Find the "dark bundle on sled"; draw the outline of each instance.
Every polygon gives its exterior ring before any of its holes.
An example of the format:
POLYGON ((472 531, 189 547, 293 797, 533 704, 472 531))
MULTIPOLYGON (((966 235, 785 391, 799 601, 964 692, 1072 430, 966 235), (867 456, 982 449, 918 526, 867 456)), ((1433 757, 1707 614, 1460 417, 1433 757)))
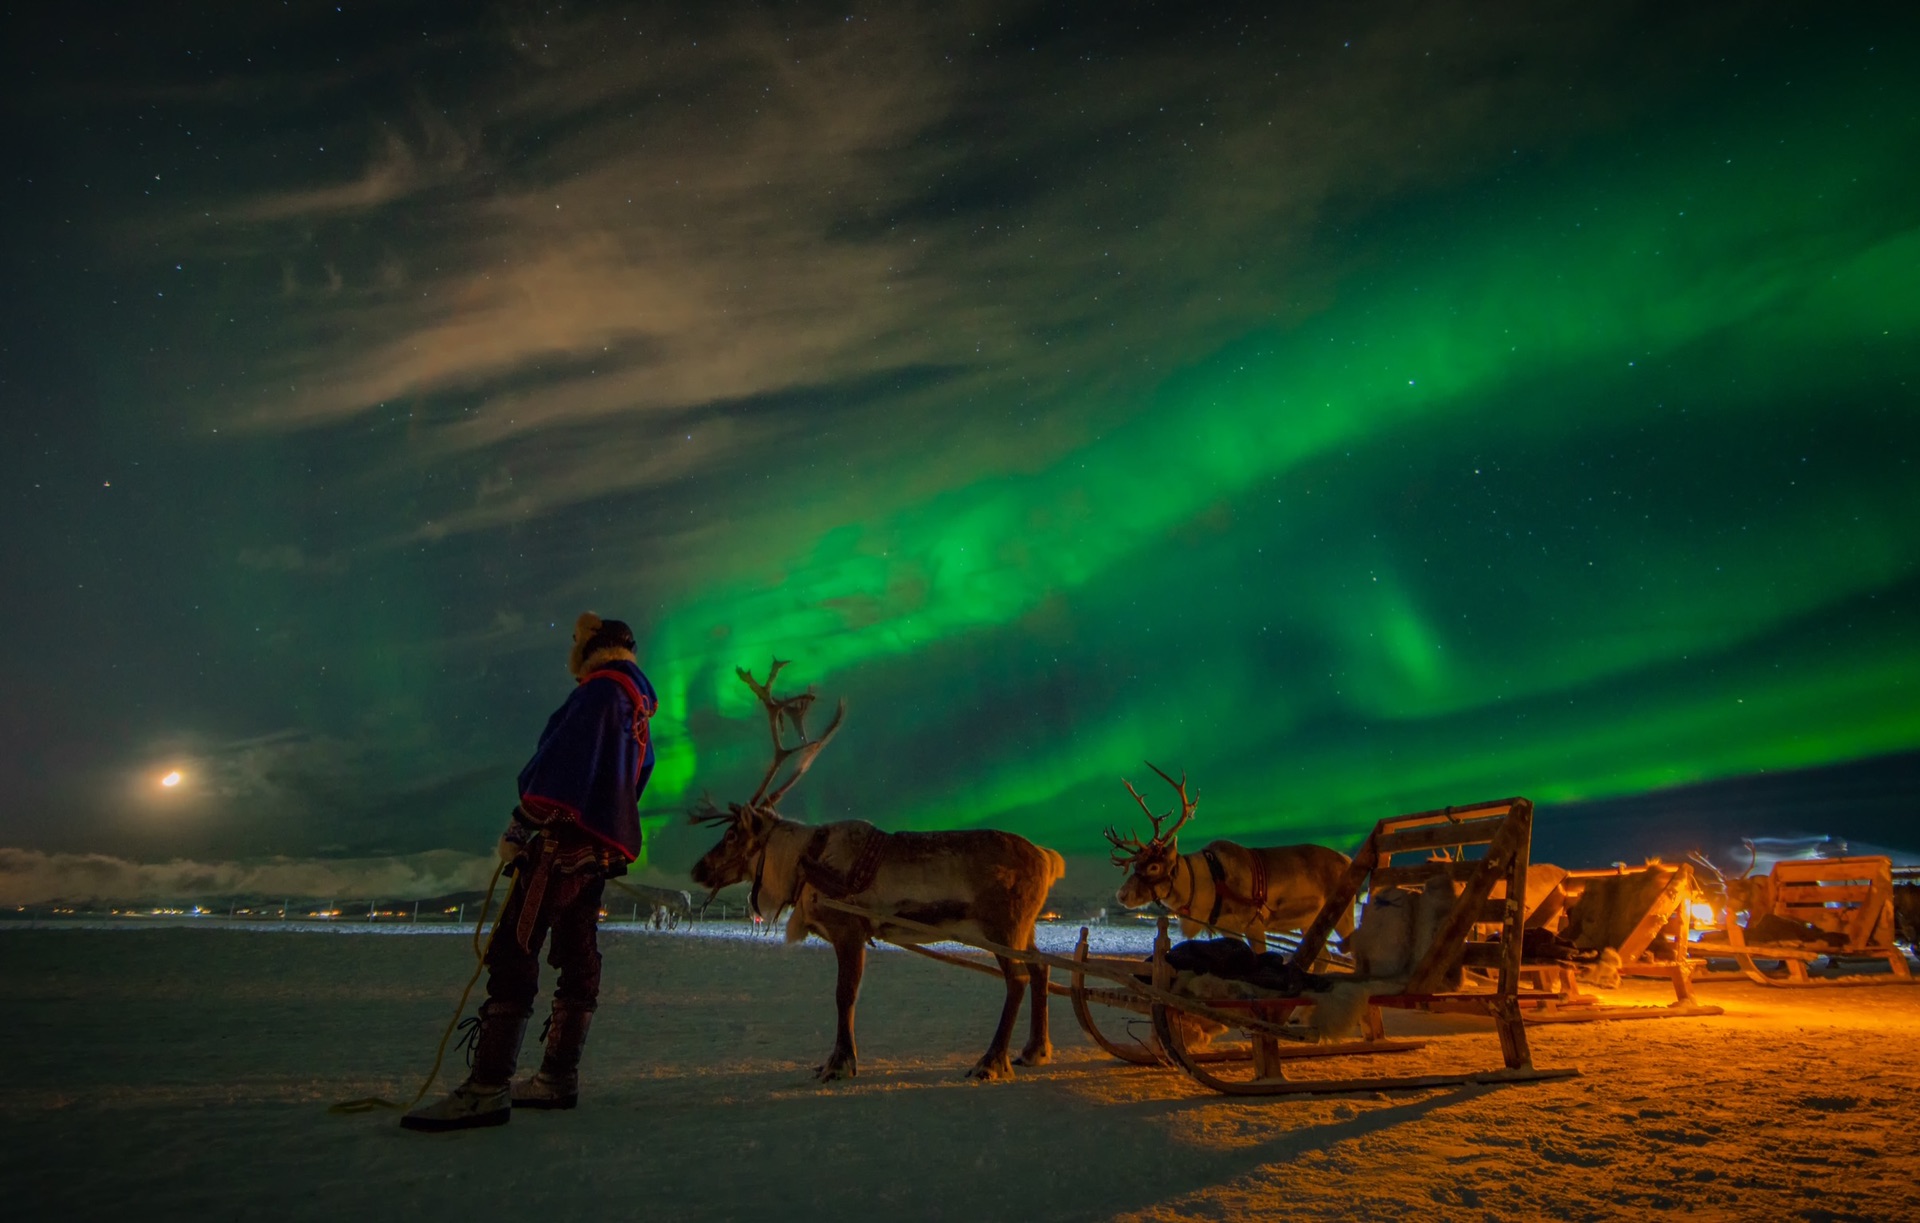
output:
POLYGON ((1245 943, 1236 938, 1218 938, 1185 940, 1171 947, 1166 954, 1167 964, 1174 969, 1244 982, 1264 991, 1291 997, 1306 991, 1323 992, 1330 988, 1332 982, 1326 977, 1295 967, 1287 956, 1274 952, 1256 953, 1245 943))
POLYGON ((1533 964, 1559 963, 1564 965, 1597 962, 1601 956, 1600 950, 1582 949, 1558 933, 1544 928, 1533 928, 1524 930, 1522 937, 1522 959, 1524 963, 1533 964))
POLYGON ((1750 944, 1842 948, 1846 946, 1848 936, 1843 932, 1824 930, 1810 923, 1781 915, 1769 913, 1750 919, 1745 928, 1745 939, 1750 944))

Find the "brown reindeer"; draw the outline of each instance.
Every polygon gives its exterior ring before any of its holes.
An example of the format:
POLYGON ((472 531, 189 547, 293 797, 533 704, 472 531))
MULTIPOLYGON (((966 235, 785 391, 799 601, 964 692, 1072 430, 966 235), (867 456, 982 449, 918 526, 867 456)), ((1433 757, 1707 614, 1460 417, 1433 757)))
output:
MULTIPOLYGON (((1207 928, 1245 935, 1256 930, 1278 932, 1305 928, 1317 915, 1348 869, 1348 856, 1317 844, 1251 848, 1226 841, 1214 841, 1199 852, 1181 855, 1177 847, 1177 833, 1193 816, 1198 801, 1188 798, 1185 773, 1178 782, 1149 762, 1147 766, 1175 789, 1182 810, 1170 828, 1162 825, 1173 813, 1157 816, 1129 782, 1122 782, 1152 823, 1153 835, 1143 843, 1135 833, 1123 838, 1110 826, 1104 833, 1114 849, 1111 861, 1129 871, 1116 896, 1129 909, 1158 901, 1179 917, 1182 934, 1189 937, 1207 928)), ((1352 913, 1341 914, 1335 928, 1343 939, 1354 929, 1352 913)))
MULTIPOLYGON (((989 830, 888 833, 857 819, 814 827, 779 815, 776 806, 842 724, 845 703, 820 739, 807 740, 803 721, 814 694, 777 698, 772 687, 784 662, 776 659, 764 686, 743 669, 738 672, 768 712, 775 759, 751 799, 721 812, 709 803, 691 816, 694 823, 725 827, 723 838, 692 868, 693 879, 712 891, 750 880, 752 913, 772 919, 790 908, 786 939, 797 943, 814 932, 836 951, 838 1028, 833 1050, 815 1072, 821 1083, 857 1073, 854 1011, 869 940, 876 938, 903 945, 934 941, 932 936, 820 905, 821 896, 1022 951, 1034 948, 1034 925, 1049 889, 1065 873, 1062 856, 1011 833, 989 830), (787 781, 771 789, 774 778, 791 757, 797 761, 787 781), (782 744, 783 720, 801 740, 791 748, 782 744)), ((995 1079, 1011 1075, 1008 1046, 1025 990, 1031 989, 1030 1036, 1016 1063, 1029 1066, 1047 1063, 1052 1055, 1047 1018, 1047 970, 1000 958, 1007 993, 998 1025, 986 1051, 968 1072, 970 1078, 995 1079)))

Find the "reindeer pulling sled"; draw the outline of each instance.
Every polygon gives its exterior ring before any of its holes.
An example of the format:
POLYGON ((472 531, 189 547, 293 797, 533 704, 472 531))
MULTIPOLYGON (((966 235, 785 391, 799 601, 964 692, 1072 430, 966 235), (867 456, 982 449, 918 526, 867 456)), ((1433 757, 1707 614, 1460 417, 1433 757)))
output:
MULTIPOLYGON (((815 1072, 822 1082, 858 1073, 853 1016, 868 943, 879 938, 949 963, 1000 974, 1007 992, 995 1034, 969 1075, 990 1080, 1051 1059, 1046 1007, 1051 993, 1065 993, 1096 1043, 1126 1061, 1146 1059, 1100 1032, 1090 1007, 1117 1006, 1150 1019, 1161 1056, 1207 1087, 1227 1094, 1267 1096, 1424 1088, 1456 1084, 1520 1082, 1573 1076, 1577 1070, 1534 1068, 1520 1008, 1531 996, 1518 990, 1532 806, 1521 798, 1382 820, 1345 868, 1321 884, 1305 931, 1280 975, 1297 988, 1234 998, 1182 992, 1163 918, 1151 963, 1092 957, 1084 928, 1072 959, 1038 951, 1033 928, 1049 888, 1064 872, 1060 855, 1005 832, 887 833, 859 820, 813 827, 780 816, 776 807, 842 725, 845 704, 819 739, 808 738, 803 724, 815 694, 779 698, 772 689, 783 663, 776 660, 764 685, 740 670, 768 715, 774 760, 750 800, 723 810, 710 803, 693 814, 694 823, 726 829, 721 840, 694 866, 694 879, 712 891, 752 880, 751 909, 769 917, 789 910, 788 940, 819 934, 837 953, 835 1048, 815 1072), (1503 1064, 1487 1070, 1393 1077, 1289 1078, 1284 1067, 1296 1059, 1399 1053, 1420 1044, 1383 1038, 1377 1010, 1384 1006, 1472 1013, 1493 1019, 1503 1064), (1420 892, 1428 921, 1373 978, 1312 972, 1334 927, 1347 923, 1363 884, 1406 898, 1406 885, 1430 883, 1420 892), (1291 1013, 1336 1004, 1365 1031, 1362 1039, 1307 1043, 1291 1013), (1200 1049, 1193 1033, 1226 1029, 1245 1032, 1250 1046, 1243 1056, 1200 1049), (1394 855, 1484 845, 1484 855, 1395 868, 1394 855), (1030 1038, 1016 1060, 1007 1054, 1023 995, 1031 993, 1030 1038), (1467 965, 1493 971, 1491 990, 1464 990, 1460 976, 1467 965), (921 945, 954 942, 994 957, 994 966, 921 945), (1048 981, 1056 968, 1071 982, 1063 988, 1048 981), (799 737, 792 747, 783 742, 783 726, 799 737), (1222 1071, 1242 1062, 1251 1074, 1222 1071)), ((1150 842, 1130 842, 1168 870, 1174 869, 1173 834, 1193 813, 1184 783, 1167 778, 1183 804, 1179 822, 1150 842)), ((1258 894, 1244 925, 1258 955, 1273 892, 1247 883, 1240 895, 1258 894)), ((1222 922, 1228 905, 1216 898, 1208 925, 1222 922)), ((1209 874, 1219 890, 1226 870, 1209 874)))
MULTIPOLYGON (((1533 1067, 1521 1008, 1552 996, 1518 989, 1531 803, 1519 798, 1385 819, 1332 881, 1281 971, 1267 970, 1279 990, 1248 987, 1223 996, 1216 977, 1181 969, 1162 916, 1150 963, 1090 955, 1085 927, 1072 959, 966 938, 947 938, 1000 958, 1065 973, 1076 1018, 1101 1049, 1126 1062, 1173 1065, 1201 1084, 1226 1095, 1273 1096, 1415 1089, 1474 1083, 1510 1083, 1569 1077, 1579 1071, 1533 1067), (1493 1019, 1503 1065, 1481 1070, 1396 1076, 1291 1077, 1286 1069, 1302 1060, 1404 1053, 1426 1043, 1384 1038, 1380 1007, 1476 1014, 1493 1019), (1419 942, 1397 940, 1398 961, 1356 965, 1376 975, 1310 971, 1322 959, 1329 934, 1350 915, 1364 884, 1402 900, 1430 880, 1438 880, 1419 942), (1144 1015, 1151 1023, 1155 1041, 1125 1043, 1109 1037, 1093 1019, 1095 1005, 1144 1015), (1295 1013, 1325 1008, 1359 1019, 1362 1039, 1316 1041, 1347 1022, 1294 1024, 1295 1013), (1394 855, 1484 845, 1485 855, 1393 867, 1394 855), (1201 1048, 1196 1036, 1235 1028, 1248 1039, 1245 1050, 1201 1048), (1460 975, 1468 964, 1493 971, 1491 990, 1466 990, 1460 975)), ((1171 857, 1172 835, 1193 813, 1184 783, 1167 778, 1181 798, 1181 818, 1167 831, 1157 816, 1153 841, 1111 839, 1121 850, 1159 847, 1153 858, 1171 857)), ((895 925, 900 919, 828 899, 823 905, 895 925)), ((1266 931, 1248 921, 1249 953, 1259 956, 1266 931)), ((966 958, 915 948, 949 962, 973 966, 966 958)), ((1171 879, 1180 868, 1169 861, 1153 876, 1171 879)), ((934 937, 938 932, 923 926, 914 933, 934 937)), ((1222 910, 1210 905, 1217 930, 1222 910)))

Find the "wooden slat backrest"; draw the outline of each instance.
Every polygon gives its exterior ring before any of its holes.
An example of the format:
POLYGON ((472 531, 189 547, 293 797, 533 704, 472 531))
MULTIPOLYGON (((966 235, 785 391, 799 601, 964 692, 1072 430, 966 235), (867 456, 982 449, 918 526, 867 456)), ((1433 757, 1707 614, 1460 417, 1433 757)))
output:
POLYGON ((1830 880, 1848 880, 1865 881, 1892 876, 1891 858, 1876 855, 1828 859, 1783 859, 1775 863, 1772 872, 1777 882, 1818 882, 1830 880))
MULTIPOLYGON (((1617 950, 1623 964, 1634 964, 1648 950, 1654 937, 1692 897, 1694 889, 1691 871, 1687 865, 1682 864, 1669 868, 1673 873, 1666 885, 1656 897, 1617 950)), ((1641 870, 1656 869, 1659 864, 1650 864, 1641 870)))
POLYGON ((1398 826, 1376 834, 1376 847, 1384 858, 1400 853, 1489 843, 1498 832, 1507 812, 1501 809, 1497 814, 1479 816, 1469 820, 1425 822, 1412 826, 1398 826))
POLYGON ((1314 921, 1304 932, 1292 962, 1304 969, 1314 964, 1340 914, 1349 911, 1362 891, 1392 886, 1417 886, 1434 877, 1450 877, 1465 884, 1424 961, 1416 967, 1408 989, 1428 993, 1459 963, 1475 925, 1499 921, 1502 941, 1472 955, 1501 964, 1499 991, 1505 995, 1517 990, 1526 870, 1530 845, 1532 804, 1518 797, 1414 813, 1380 820, 1355 852, 1347 872, 1314 921), (1393 867, 1394 855, 1483 845, 1487 847, 1484 857, 1393 867), (1508 899, 1489 902, 1489 893, 1504 879, 1508 899))
POLYGON ((1892 865, 1886 856, 1859 856, 1835 859, 1782 860, 1773 865, 1772 913, 1846 936, 1848 951, 1892 944, 1892 865))
POLYGON ((1507 898, 1501 904, 1500 965, 1495 993, 1510 995, 1517 991, 1522 937, 1526 871, 1530 848, 1531 804, 1523 799, 1512 800, 1475 873, 1467 881, 1449 913, 1436 932, 1427 955, 1408 980, 1407 992, 1417 993, 1435 992, 1459 963, 1471 941, 1469 936, 1482 914, 1496 881, 1507 881, 1507 898))
POLYGON ((1445 876, 1461 881, 1470 877, 1479 866, 1478 859, 1465 861, 1427 862, 1405 867, 1377 866, 1370 876, 1368 890, 1372 892, 1395 886, 1418 887, 1430 879, 1445 876))

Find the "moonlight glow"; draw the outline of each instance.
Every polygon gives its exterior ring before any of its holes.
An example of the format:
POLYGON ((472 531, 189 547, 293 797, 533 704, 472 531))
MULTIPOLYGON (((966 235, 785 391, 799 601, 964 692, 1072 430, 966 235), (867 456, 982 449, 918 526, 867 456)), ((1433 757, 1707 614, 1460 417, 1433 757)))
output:
POLYGON ((175 770, 167 773, 159 779, 159 784, 164 788, 174 788, 181 784, 183 777, 179 771, 175 770))

